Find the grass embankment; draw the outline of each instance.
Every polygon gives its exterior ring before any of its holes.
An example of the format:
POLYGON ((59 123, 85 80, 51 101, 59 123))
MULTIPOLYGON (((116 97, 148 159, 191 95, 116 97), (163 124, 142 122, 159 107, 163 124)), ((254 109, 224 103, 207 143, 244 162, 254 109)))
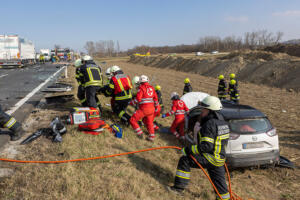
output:
MULTIPOLYGON (((172 185, 176 168, 180 153, 175 150, 160 150, 127 156, 75 163, 45 165, 41 164, 10 164, 16 171, 13 177, 0 180, 0 199, 208 199, 215 199, 212 188, 200 170, 193 170, 191 183, 183 197, 179 197, 166 191, 165 186, 172 185)), ((42 137, 22 149, 23 153, 18 155, 18 159, 33 160, 60 160, 91 157, 118 153, 159 146, 174 145, 179 145, 172 135, 158 133, 154 143, 138 139, 131 128, 124 127, 124 139, 118 139, 106 131, 97 136, 87 135, 78 131, 76 125, 69 125, 67 134, 63 136, 63 143, 54 145, 49 139, 42 137)), ((296 166, 300 164, 299 155, 299 139, 294 132, 299 129, 300 106, 298 102, 299 93, 289 93, 284 90, 249 84, 240 83, 242 98, 242 103, 253 105, 269 115, 270 119, 277 128, 281 139, 281 151, 283 155, 294 159, 296 166), (283 108, 286 112, 282 113, 283 108)), ((245 199, 251 198, 258 199, 296 199, 299 195, 299 168, 294 171, 283 169, 249 170, 234 170, 232 174, 233 190, 245 199)), ((131 64, 118 60, 113 59, 104 64, 104 68, 114 64, 121 66, 125 73, 131 76, 144 74, 149 75, 153 85, 159 83, 162 87, 166 111, 170 108, 169 94, 173 91, 181 92, 183 88, 183 79, 188 76, 191 80, 195 91, 202 91, 215 95, 217 80, 212 78, 164 69, 154 68, 131 64)), ((52 118, 57 115, 61 116, 68 113, 68 109, 79 104, 78 100, 65 104, 47 105, 31 115, 28 120, 31 124, 29 132, 39 128, 48 127, 52 118)), ((109 124, 119 120, 112 115, 109 106, 104 106, 105 110, 104 118, 109 124)), ((76 95, 76 84, 74 80, 74 68, 69 68, 69 80, 74 86, 72 93, 76 95)), ((171 125, 172 117, 163 120, 159 118, 159 122, 166 126, 171 125)), ((104 105, 109 103, 109 99, 99 95, 104 105)))

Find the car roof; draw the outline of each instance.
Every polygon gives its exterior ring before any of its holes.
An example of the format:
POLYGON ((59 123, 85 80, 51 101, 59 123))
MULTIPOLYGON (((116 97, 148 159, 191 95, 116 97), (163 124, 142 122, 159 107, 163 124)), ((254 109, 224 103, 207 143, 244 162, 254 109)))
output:
POLYGON ((246 105, 236 104, 229 101, 222 101, 223 108, 220 112, 226 120, 236 119, 240 119, 259 118, 266 118, 267 116, 265 114, 258 110, 250 106, 246 105))

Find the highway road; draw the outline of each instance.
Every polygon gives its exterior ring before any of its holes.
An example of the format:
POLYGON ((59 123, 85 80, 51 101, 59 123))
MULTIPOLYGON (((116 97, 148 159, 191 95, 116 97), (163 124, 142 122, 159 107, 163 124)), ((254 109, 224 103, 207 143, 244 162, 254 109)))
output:
POLYGON ((54 82, 61 72, 62 73, 64 70, 62 65, 57 65, 51 64, 45 63, 47 64, 30 66, 25 68, 7 69, 0 69, 0 103, 2 107, 8 114, 12 114, 17 120, 22 121, 26 118, 31 111, 34 106, 36 106, 44 94, 41 90, 54 82))

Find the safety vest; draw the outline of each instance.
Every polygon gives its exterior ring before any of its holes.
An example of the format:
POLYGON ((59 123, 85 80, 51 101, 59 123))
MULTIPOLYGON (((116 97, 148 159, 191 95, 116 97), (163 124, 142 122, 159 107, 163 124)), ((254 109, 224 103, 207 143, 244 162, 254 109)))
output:
POLYGON ((118 74, 114 76, 113 76, 109 85, 110 88, 113 89, 114 89, 115 100, 122 100, 131 99, 132 97, 131 91, 132 87, 132 84, 130 79, 127 75, 123 74, 118 74))
MULTIPOLYGON (((214 148, 213 152, 209 153, 203 153, 203 155, 212 165, 217 166, 223 166, 225 162, 225 148, 228 142, 229 138, 229 134, 230 130, 228 125, 222 121, 214 119, 216 123, 216 128, 217 132, 216 136, 212 138, 210 137, 203 137, 201 133, 201 129, 198 135, 198 144, 202 145, 201 144, 201 142, 207 142, 212 143, 214 144, 214 148)), ((192 151, 194 152, 198 152, 197 148, 197 144, 192 146, 192 151)))
POLYGON ((85 87, 92 86, 103 86, 103 83, 101 70, 97 65, 93 64, 87 64, 83 66, 82 65, 81 70, 80 70, 83 76, 84 83, 83 83, 85 87))

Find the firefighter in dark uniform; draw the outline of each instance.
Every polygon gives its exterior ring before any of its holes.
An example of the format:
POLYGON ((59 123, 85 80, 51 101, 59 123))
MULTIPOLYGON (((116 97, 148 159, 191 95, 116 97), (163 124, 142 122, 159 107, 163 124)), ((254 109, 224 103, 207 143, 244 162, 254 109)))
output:
POLYGON ((185 85, 183 91, 183 95, 187 93, 192 92, 192 87, 190 83, 190 79, 189 78, 185 78, 184 83, 185 85))
POLYGON ((81 64, 82 66, 82 61, 81 59, 77 59, 74 64, 76 68, 76 72, 75 77, 78 83, 78 88, 77 97, 79 100, 82 106, 87 106, 87 101, 85 95, 85 89, 83 83, 84 82, 83 78, 83 74, 81 74, 80 70, 81 64))
POLYGON ((95 64, 95 63, 90 56, 86 55, 87 56, 84 56, 82 60, 82 64, 80 68, 80 80, 83 80, 83 83, 85 91, 86 101, 86 105, 90 107, 96 108, 98 107, 102 113, 102 108, 99 100, 97 96, 97 94, 101 89, 103 86, 103 81, 102 77, 101 68, 95 64))
POLYGON ((236 82, 237 87, 238 85, 238 81, 235 74, 233 73, 232 73, 228 76, 230 77, 230 81, 233 80, 237 81, 236 82))
POLYGON ((118 115, 118 116, 124 124, 129 125, 129 120, 131 116, 127 113, 126 114, 126 109, 130 102, 132 98, 132 94, 131 92, 132 88, 132 84, 130 78, 126 75, 123 72, 118 66, 112 66, 111 69, 112 77, 108 86, 105 87, 105 91, 106 95, 111 95, 114 99, 114 104, 112 105, 112 109, 114 113, 118 115))
MULTIPOLYGON (((200 120, 201 128, 198 134, 198 144, 183 148, 182 151, 184 155, 180 159, 178 164, 176 173, 174 186, 168 187, 169 190, 176 193, 182 193, 187 186, 189 182, 191 174, 191 168, 198 168, 198 166, 192 159, 190 155, 194 156, 199 163, 205 168, 207 169, 209 175, 217 189, 223 200, 230 200, 230 195, 227 186, 225 176, 225 169, 224 165, 225 161, 225 148, 228 142, 229 138, 229 133, 230 131, 227 122, 225 122, 223 117, 218 111, 222 109, 222 105, 220 101, 217 97, 212 96, 208 96, 200 104, 203 108, 202 112, 200 116, 200 120)), ((218 195, 217 194, 217 199, 220 199, 218 195)))
MULTIPOLYGON (((238 88, 238 82, 236 78, 236 75, 233 73, 232 72, 229 76, 230 78, 229 83, 230 83, 231 80, 235 80, 236 82, 235 86, 236 85, 238 88)), ((230 90, 233 85, 231 85, 229 84, 228 89, 228 93, 230 96, 230 90)))
POLYGON ((225 79, 224 80, 224 75, 219 75, 218 79, 219 77, 218 92, 218 96, 220 100, 226 99, 227 97, 227 83, 225 79))
POLYGON ((161 108, 160 114, 161 113, 163 113, 164 109, 163 100, 162 99, 161 86, 160 85, 156 85, 155 88, 155 90, 157 94, 159 104, 161 108))
POLYGON ((19 122, 18 123, 14 117, 12 117, 4 112, 1 107, 1 104, 0 106, 0 127, 3 128, 7 128, 11 131, 10 138, 11 136, 11 141, 15 141, 20 139, 24 133, 24 131, 21 124, 19 122))
POLYGON ((233 79, 230 81, 229 88, 230 88, 229 92, 230 96, 230 100, 236 103, 237 104, 239 103, 239 99, 240 99, 238 87, 236 82, 237 81, 233 79))

